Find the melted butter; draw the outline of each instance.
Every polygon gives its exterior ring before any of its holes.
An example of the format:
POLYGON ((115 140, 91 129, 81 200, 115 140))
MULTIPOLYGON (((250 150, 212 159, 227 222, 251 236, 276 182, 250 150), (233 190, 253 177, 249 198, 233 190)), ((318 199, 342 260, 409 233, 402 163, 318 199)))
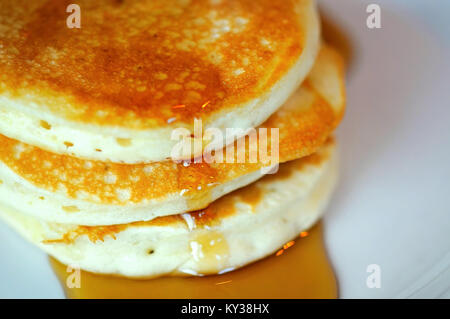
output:
MULTIPOLYGON (((174 298, 189 299, 203 298, 207 299, 218 298, 334 298, 338 297, 337 283, 323 244, 322 236, 323 228, 320 223, 306 233, 300 234, 300 238, 287 244, 271 256, 242 268, 225 274, 200 277, 164 277, 148 280, 134 280, 125 278, 106 276, 80 271, 80 288, 67 288, 66 283, 72 272, 67 272, 67 267, 53 259, 50 259, 51 265, 62 284, 67 297, 76 299, 81 298, 174 298), (279 253, 282 248, 283 253, 279 253)), ((212 247, 212 253, 217 249, 212 247)))

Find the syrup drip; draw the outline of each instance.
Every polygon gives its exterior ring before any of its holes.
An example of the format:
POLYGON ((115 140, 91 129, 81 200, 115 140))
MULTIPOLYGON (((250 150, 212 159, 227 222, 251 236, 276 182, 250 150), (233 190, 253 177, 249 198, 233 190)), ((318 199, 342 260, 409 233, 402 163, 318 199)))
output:
MULTIPOLYGON (((138 280, 94 274, 84 271, 80 271, 80 288, 68 288, 66 284, 69 276, 73 273, 71 269, 68 273, 66 266, 51 258, 50 262, 68 298, 175 298, 186 299, 243 298, 337 298, 338 294, 336 280, 331 266, 327 258, 322 239, 323 231, 323 226, 319 223, 307 233, 302 233, 298 239, 283 246, 271 256, 237 270, 220 275, 213 275, 201 277, 163 277, 147 280, 138 280), (284 253, 279 253, 281 249, 284 253)), ((226 246, 221 246, 220 251, 226 246)))
POLYGON ((223 235, 217 232, 206 230, 198 230, 195 234, 190 242, 191 253, 198 265, 200 274, 204 274, 212 269, 216 270, 215 273, 219 273, 223 269, 223 265, 229 256, 229 250, 227 242, 223 235))

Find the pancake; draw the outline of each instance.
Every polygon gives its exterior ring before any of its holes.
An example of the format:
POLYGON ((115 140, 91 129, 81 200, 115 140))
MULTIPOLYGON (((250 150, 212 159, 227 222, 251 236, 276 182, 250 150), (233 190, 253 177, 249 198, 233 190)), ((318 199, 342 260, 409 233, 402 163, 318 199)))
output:
POLYGON ((313 225, 322 214, 335 184, 337 171, 335 144, 331 141, 314 155, 281 165, 278 174, 268 175, 255 183, 232 193, 211 204, 207 209, 189 214, 161 217, 151 221, 122 225, 89 227, 63 224, 47 223, 40 220, 3 207, 0 210, 0 216, 4 219, 29 240, 63 263, 92 272, 142 278, 166 275, 197 275, 223 273, 243 266, 273 253, 300 233, 313 225))
MULTIPOLYGON (((58 154, 66 154, 86 159, 132 164, 163 161, 172 157, 171 151, 176 142, 170 138, 174 128, 183 127, 193 132, 194 119, 202 119, 203 128, 237 128, 246 129, 258 126, 277 110, 297 88, 311 69, 320 45, 319 37, 320 29, 316 7, 313 0, 166 0, 128 1, 104 0, 93 1, 81 0, 77 2, 81 9, 81 29, 71 29, 66 26, 66 7, 72 1, 50 0, 3 0, 0 6, 0 133, 7 136, 58 154)), ((180 154, 181 158, 189 157, 197 154, 180 154)))
MULTIPOLYGON (((252 163, 248 161, 244 163, 192 163, 188 165, 169 161, 158 163, 129 165, 83 160, 68 156, 54 154, 0 135, 0 205, 9 207, 14 210, 52 222, 86 225, 101 225, 122 224, 150 220, 156 217, 181 213, 202 209, 218 198, 234 190, 249 184, 263 176, 262 168, 268 164, 263 162, 252 163)), ((285 162, 312 154, 323 144, 342 118, 345 102, 344 76, 342 62, 338 54, 331 48, 324 46, 319 55, 314 68, 303 85, 289 100, 286 104, 266 121, 262 126, 268 128, 279 128, 279 162, 285 162)), ((249 143, 245 143, 246 152, 250 149, 249 143)), ((271 148, 270 142, 268 146, 269 152, 271 148)))

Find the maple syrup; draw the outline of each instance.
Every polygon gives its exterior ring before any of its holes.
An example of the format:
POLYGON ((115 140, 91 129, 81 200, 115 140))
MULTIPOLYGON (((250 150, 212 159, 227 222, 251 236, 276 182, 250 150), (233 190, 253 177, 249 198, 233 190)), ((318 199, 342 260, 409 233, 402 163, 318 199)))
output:
MULTIPOLYGON (((147 298, 206 299, 225 298, 229 299, 246 298, 271 298, 275 299, 318 298, 338 298, 337 283, 323 244, 323 227, 320 222, 309 231, 301 233, 296 240, 287 243, 271 256, 240 269, 219 275, 213 275, 201 277, 162 277, 145 280, 140 280, 94 274, 84 271, 80 271, 80 288, 69 288, 66 284, 68 277, 74 272, 51 257, 50 261, 52 266, 65 291, 66 297, 75 299, 86 298, 147 298)), ((223 254, 227 254, 227 246, 220 247, 223 254)))

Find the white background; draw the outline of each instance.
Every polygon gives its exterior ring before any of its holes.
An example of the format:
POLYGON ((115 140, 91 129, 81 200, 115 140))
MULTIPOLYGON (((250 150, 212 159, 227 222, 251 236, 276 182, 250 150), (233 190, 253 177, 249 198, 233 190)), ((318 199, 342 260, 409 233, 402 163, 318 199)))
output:
MULTIPOLYGON (((327 247, 339 281, 341 298, 450 297, 450 50, 450 0, 388 0, 380 1, 344 0, 319 0, 323 9, 335 19, 352 40, 355 55, 348 78, 348 111, 338 134, 341 146, 342 171, 340 184, 325 217, 327 247), (370 3, 380 4, 382 11, 382 29, 369 30, 366 26, 366 6, 370 3), (369 289, 366 285, 368 264, 378 264, 381 268, 381 289, 369 289)), ((4 225, 0 223, 0 298, 63 298, 62 291, 48 264, 46 255, 24 241, 4 225)))

